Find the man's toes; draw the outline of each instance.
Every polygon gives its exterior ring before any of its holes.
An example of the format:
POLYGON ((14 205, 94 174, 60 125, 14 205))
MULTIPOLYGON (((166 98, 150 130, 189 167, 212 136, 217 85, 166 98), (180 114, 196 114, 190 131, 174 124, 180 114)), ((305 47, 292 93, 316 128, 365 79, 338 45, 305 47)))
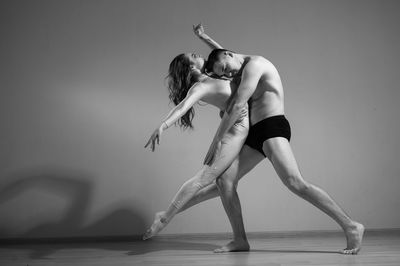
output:
POLYGON ((224 251, 220 248, 216 249, 212 252, 217 253, 223 253, 224 251))
POLYGON ((342 254, 349 255, 353 255, 357 254, 357 249, 345 249, 341 251, 342 254))

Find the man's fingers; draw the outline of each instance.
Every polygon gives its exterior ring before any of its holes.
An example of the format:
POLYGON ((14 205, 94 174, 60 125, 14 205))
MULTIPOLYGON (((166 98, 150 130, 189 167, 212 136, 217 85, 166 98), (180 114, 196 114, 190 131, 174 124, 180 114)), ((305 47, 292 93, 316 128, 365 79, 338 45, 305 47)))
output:
POLYGON ((211 153, 207 158, 206 163, 205 164, 209 166, 211 166, 213 160, 213 156, 211 153))
POLYGON ((211 151, 213 150, 209 150, 209 152, 208 152, 204 161, 205 166, 206 165, 210 165, 210 161, 212 160, 212 153, 211 151))
POLYGON ((203 164, 207 165, 208 161, 209 153, 207 153, 205 158, 203 164))
POLYGON ((209 165, 211 166, 214 160, 214 156, 215 158, 214 154, 212 154, 209 161, 209 165))

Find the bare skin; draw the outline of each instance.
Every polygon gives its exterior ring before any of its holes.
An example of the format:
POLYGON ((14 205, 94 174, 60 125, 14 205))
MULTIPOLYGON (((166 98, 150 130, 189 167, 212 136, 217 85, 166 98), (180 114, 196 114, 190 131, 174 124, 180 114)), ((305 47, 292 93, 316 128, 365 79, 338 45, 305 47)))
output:
MULTIPOLYGON (((204 165, 196 175, 184 183, 170 204, 166 211, 156 213, 154 222, 150 228, 143 234, 143 239, 147 239, 152 237, 162 230, 178 212, 194 203, 188 203, 198 199, 197 192, 202 191, 199 195, 204 195, 201 200, 209 197, 207 189, 214 185, 215 189, 215 179, 228 167, 238 154, 244 142, 247 135, 249 125, 248 120, 247 106, 241 110, 241 116, 230 129, 224 135, 220 144, 218 145, 216 154, 213 160, 204 165)), ((201 101, 208 103, 217 107, 222 111, 226 109, 227 102, 233 92, 237 87, 235 83, 224 80, 214 79, 202 74, 204 67, 205 59, 194 53, 189 53, 185 55, 189 61, 192 74, 197 74, 199 80, 189 90, 184 100, 179 103, 153 133, 145 147, 150 146, 151 150, 155 151, 155 145, 159 143, 162 132, 186 113, 196 102, 201 101)), ((211 39, 208 35, 204 33, 204 29, 200 23, 199 25, 193 27, 194 33, 208 45, 213 49, 222 48, 218 43, 211 39)))
MULTIPOLYGON (((230 78, 241 78, 241 83, 229 105, 218 130, 219 135, 214 140, 207 155, 206 162, 212 158, 219 141, 219 136, 223 135, 226 130, 237 117, 237 111, 251 98, 250 120, 252 125, 269 117, 284 114, 284 96, 282 83, 278 72, 271 62, 262 57, 224 52, 214 66, 213 71, 218 75, 230 78)), ((303 179, 287 138, 277 137, 264 140, 263 151, 271 162, 282 182, 295 194, 308 201, 335 220, 342 228, 346 236, 348 246, 340 253, 345 254, 357 254, 361 248, 364 231, 364 226, 350 218, 325 191, 303 179)), ((234 234, 234 240, 216 251, 218 252, 229 252, 249 249, 242 218, 240 203, 236 190, 238 175, 231 171, 231 175, 225 174, 217 180, 217 184, 225 210, 228 215, 234 234)))
MULTIPOLYGON (((182 208, 183 206, 195 196, 198 191, 212 184, 216 179, 232 162, 237 156, 247 136, 249 124, 248 119, 247 106, 242 110, 242 114, 231 129, 226 132, 220 145, 213 161, 206 164, 190 179, 184 183, 175 196, 166 211, 156 213, 154 221, 150 228, 143 235, 144 240, 151 238, 160 232, 182 208)), ((233 90, 237 87, 228 81, 212 79, 206 76, 189 90, 185 99, 170 112, 167 117, 153 133, 145 147, 150 146, 151 150, 155 151, 155 145, 159 143, 160 137, 166 126, 172 124, 184 114, 196 102, 201 101, 211 104, 222 110, 226 108, 227 102, 233 90)))
MULTIPOLYGON (((341 225, 345 233, 347 241, 347 248, 339 252, 345 254, 356 254, 360 251, 364 229, 363 225, 351 220, 330 197, 326 192, 307 182, 302 178, 287 140, 283 138, 274 138, 264 142, 263 150, 276 169, 282 169, 281 174, 277 171, 280 178, 289 189, 316 206, 333 218, 341 225), (279 158, 284 159, 282 168, 279 158), (291 173, 298 173, 291 175, 289 170, 298 170, 291 173), (276 148, 282 147, 283 152, 276 148)), ((177 209, 175 213, 181 212, 203 201, 222 195, 221 199, 228 214, 234 233, 234 240, 213 252, 246 251, 250 248, 245 234, 241 212, 240 202, 236 192, 238 180, 255 167, 265 157, 260 153, 244 144, 239 154, 228 169, 217 180, 217 184, 213 182, 197 191, 181 208, 177 209)), ((228 65, 226 76, 230 77, 240 74, 242 65, 254 59, 266 60, 264 74, 260 74, 260 79, 257 83, 257 88, 253 92, 251 109, 252 113, 251 120, 252 124, 262 120, 266 117, 284 113, 283 102, 283 91, 279 75, 274 66, 263 57, 242 55, 244 61, 237 61, 240 65, 239 69, 235 69, 233 65, 228 65)), ((149 231, 155 234, 167 225, 168 221, 166 212, 160 212, 156 214, 155 221, 149 231)), ((196 34, 212 48, 221 48, 218 44, 206 35, 205 36, 203 26, 199 25, 194 28, 196 34)), ((212 161, 215 156, 213 150, 218 149, 218 136, 216 136, 205 161, 212 161)), ((153 138, 153 151, 155 143, 159 138, 153 138)), ((238 103, 232 100, 231 105, 238 103)), ((231 110, 235 108, 227 106, 231 110)))

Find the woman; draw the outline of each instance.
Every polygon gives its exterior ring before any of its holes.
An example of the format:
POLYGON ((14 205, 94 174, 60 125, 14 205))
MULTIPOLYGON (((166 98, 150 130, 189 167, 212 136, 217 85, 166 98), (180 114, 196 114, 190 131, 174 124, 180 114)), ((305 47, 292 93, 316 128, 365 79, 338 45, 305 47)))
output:
MULTIPOLYGON (((176 105, 155 130, 144 148, 150 146, 151 150, 154 151, 156 143, 159 144, 159 140, 163 132, 171 125, 175 123, 184 128, 192 128, 192 120, 194 116, 193 105, 199 101, 202 101, 214 105, 222 111, 226 108, 228 99, 237 86, 234 82, 212 78, 204 74, 205 59, 194 53, 180 54, 172 61, 169 67, 168 81, 169 97, 176 105)), ((241 111, 241 115, 234 125, 226 134, 223 138, 222 144, 219 146, 210 163, 204 165, 196 175, 184 183, 165 212, 158 212, 152 225, 143 236, 144 240, 152 237, 164 228, 177 213, 202 201, 218 196, 218 190, 215 183, 216 178, 222 174, 231 164, 240 151, 244 143, 247 136, 249 125, 248 111, 247 107, 241 111)), ((222 47, 204 33, 203 26, 200 24, 193 28, 196 35, 214 49, 222 47)))

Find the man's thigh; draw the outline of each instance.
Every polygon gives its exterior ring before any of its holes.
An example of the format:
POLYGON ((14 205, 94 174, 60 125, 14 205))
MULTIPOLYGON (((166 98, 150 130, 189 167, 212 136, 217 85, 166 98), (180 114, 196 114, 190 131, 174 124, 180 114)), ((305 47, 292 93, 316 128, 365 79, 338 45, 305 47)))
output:
POLYGON ((280 137, 268 139, 263 143, 263 150, 273 165, 277 173, 281 179, 287 177, 300 176, 300 172, 295 157, 293 153, 289 142, 286 138, 280 137))

